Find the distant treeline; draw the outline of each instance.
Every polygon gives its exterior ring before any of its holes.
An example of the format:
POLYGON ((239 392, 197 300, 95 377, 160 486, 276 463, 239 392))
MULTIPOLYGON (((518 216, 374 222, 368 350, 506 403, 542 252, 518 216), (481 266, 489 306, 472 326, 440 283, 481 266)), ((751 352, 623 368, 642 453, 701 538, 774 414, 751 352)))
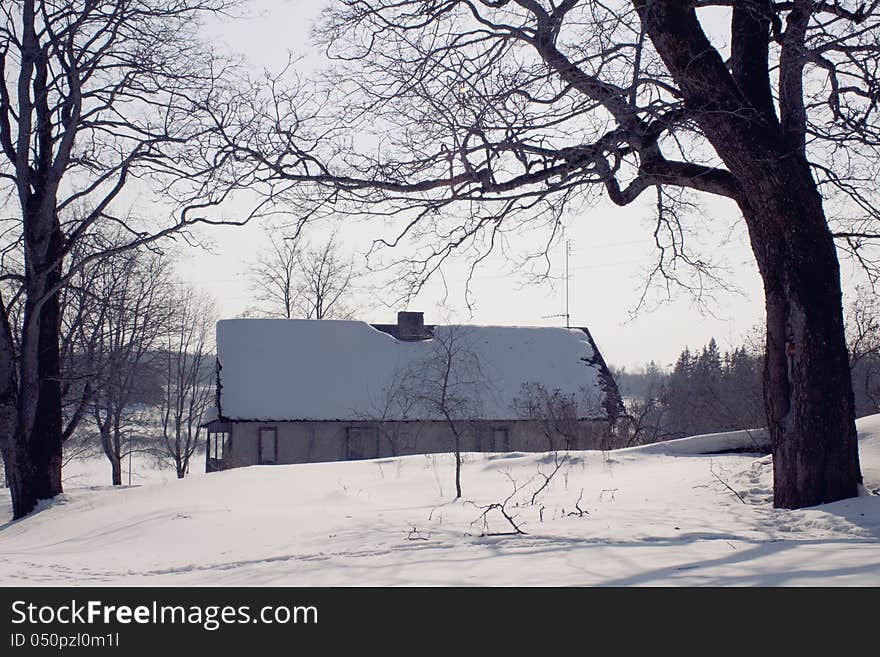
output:
MULTIPOLYGON (((762 393, 763 350, 752 345, 744 345, 722 353, 713 337, 699 350, 683 349, 671 370, 659 367, 653 361, 644 367, 634 371, 612 368, 627 410, 633 421, 633 444, 650 442, 706 433, 765 427, 767 423, 762 393)), ((880 412, 880 354, 873 352, 853 354, 851 360, 856 412, 857 417, 880 412)))

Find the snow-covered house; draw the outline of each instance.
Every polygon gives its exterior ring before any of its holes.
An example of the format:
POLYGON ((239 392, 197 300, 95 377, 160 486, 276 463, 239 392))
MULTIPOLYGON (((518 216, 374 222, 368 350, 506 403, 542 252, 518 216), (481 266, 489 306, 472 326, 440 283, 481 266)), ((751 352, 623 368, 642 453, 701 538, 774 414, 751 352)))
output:
POLYGON ((457 433, 462 451, 542 451, 550 449, 588 449, 607 445, 623 408, 617 387, 587 328, 574 328, 424 325, 422 313, 400 312, 397 324, 370 324, 356 321, 248 319, 221 320, 217 325, 217 407, 208 424, 207 471, 257 464, 329 461, 451 451, 457 433))

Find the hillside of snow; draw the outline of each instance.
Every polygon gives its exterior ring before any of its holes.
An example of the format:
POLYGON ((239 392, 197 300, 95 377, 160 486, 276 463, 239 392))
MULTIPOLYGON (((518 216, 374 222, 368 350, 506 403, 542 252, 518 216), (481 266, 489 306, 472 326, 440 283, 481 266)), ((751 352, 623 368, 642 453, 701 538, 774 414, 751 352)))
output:
MULTIPOLYGON (((704 453, 746 448, 756 440, 756 432, 733 432, 605 453, 467 455, 462 477, 464 500, 453 501, 453 463, 451 455, 414 456, 366 461, 280 466, 257 466, 177 480, 164 471, 153 478, 140 467, 131 487, 117 489, 104 485, 108 474, 99 461, 69 468, 65 495, 24 520, 0 524, 0 584, 9 585, 374 585, 700 585, 773 586, 880 585, 880 496, 868 496, 796 511, 771 508, 771 458, 753 453, 704 453)), ((880 415, 859 419, 861 461, 867 488, 880 488, 880 415)), ((0 490, 0 516, 11 517, 8 490, 0 490)))

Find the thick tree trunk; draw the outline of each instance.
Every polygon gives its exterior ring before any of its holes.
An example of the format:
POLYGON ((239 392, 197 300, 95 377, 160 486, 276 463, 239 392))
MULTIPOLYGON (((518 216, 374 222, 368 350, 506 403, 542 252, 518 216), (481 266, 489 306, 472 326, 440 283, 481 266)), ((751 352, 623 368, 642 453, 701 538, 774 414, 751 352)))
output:
POLYGON ((793 160, 768 168, 766 180, 785 184, 747 186, 749 204, 743 208, 764 285, 767 326, 765 373, 765 404, 774 458, 774 507, 799 508, 855 496, 861 481, 854 414, 854 402, 842 311, 839 266, 832 237, 824 216, 821 201, 806 164, 793 160))
POLYGON ((59 256, 62 238, 60 227, 54 215, 44 222, 41 212, 26 212, 27 270, 29 275, 16 382, 18 389, 16 418, 8 422, 8 435, 13 436, 9 448, 10 475, 14 517, 19 518, 31 512, 39 500, 52 498, 61 493, 62 439, 62 417, 60 327, 61 315, 58 291, 50 292, 60 279, 61 267, 59 256), (45 233, 39 230, 46 225, 45 233))
MULTIPOLYGON (((45 424, 39 414, 29 438, 24 438, 17 432, 5 452, 5 464, 13 505, 13 519, 19 519, 32 512, 40 500, 54 497, 62 492, 61 479, 60 432, 58 436, 57 450, 52 448, 51 435, 46 433, 45 424)), ((41 394, 38 400, 42 401, 46 398, 41 394)))
MULTIPOLYGON (((38 355, 39 389, 35 420, 29 443, 36 478, 38 499, 52 498, 62 492, 61 473, 63 459, 62 440, 63 423, 62 416, 61 354, 59 341, 61 316, 59 295, 56 291, 45 301, 39 311, 38 355)), ((50 288, 57 284, 60 274, 60 264, 47 276, 46 287, 50 288)), ((52 239, 52 252, 58 247, 58 237, 52 239)))
POLYGON ((110 458, 112 474, 112 485, 117 486, 121 486, 122 482, 121 469, 121 465, 122 461, 121 458, 114 454, 109 457, 110 458))
POLYGON ((39 483, 29 462, 29 455, 24 451, 24 442, 16 439, 4 455, 7 479, 11 494, 13 509, 13 519, 19 519, 30 513, 37 505, 40 498, 38 493, 39 483))
POLYGON ((796 508, 855 496, 861 481, 852 388, 842 314, 842 301, 837 254, 806 154, 802 80, 803 16, 795 15, 790 43, 782 51, 780 66, 779 118, 775 112, 768 71, 769 18, 758 3, 734 4, 731 60, 726 63, 705 35, 692 4, 668 0, 634 0, 635 7, 648 34, 680 88, 685 104, 737 183, 736 197, 748 225, 751 243, 764 282, 767 319, 767 353, 765 365, 765 402, 774 456, 774 506, 796 508))

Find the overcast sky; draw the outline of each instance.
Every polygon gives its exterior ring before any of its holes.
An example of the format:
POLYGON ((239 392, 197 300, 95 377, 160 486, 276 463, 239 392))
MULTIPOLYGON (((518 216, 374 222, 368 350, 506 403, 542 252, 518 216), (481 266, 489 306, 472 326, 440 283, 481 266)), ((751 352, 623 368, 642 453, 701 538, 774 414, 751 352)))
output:
MULTIPOLYGON (((659 303, 666 295, 659 290, 648 294, 648 306, 633 317, 632 312, 638 305, 648 270, 656 261, 652 232, 653 196, 645 193, 640 202, 622 209, 605 202, 568 219, 565 238, 571 241, 570 276, 570 310, 572 326, 588 326, 607 362, 617 366, 635 367, 654 359, 661 366, 670 365, 685 345, 694 348, 715 337, 722 349, 740 344, 763 320, 763 296, 761 284, 748 244, 744 225, 732 203, 716 197, 700 196, 701 208, 690 222, 696 229, 693 243, 700 253, 726 265, 726 279, 738 292, 717 291, 710 315, 701 312, 686 294, 679 292, 671 303, 659 303)), ((563 243, 551 253, 557 282, 529 286, 501 255, 487 262, 472 285, 473 308, 469 311, 464 300, 464 270, 451 271, 444 281, 436 280, 410 304, 408 310, 423 310, 428 324, 448 318, 456 322, 492 325, 564 325, 565 287, 561 279, 565 260, 563 243)), ((303 58, 302 69, 322 66, 321 53, 309 43, 309 29, 325 0, 259 0, 249 3, 251 17, 208 26, 215 41, 245 55, 253 67, 278 69, 287 61, 288 51, 303 58)), ((208 236, 214 243, 213 252, 189 250, 179 266, 182 275, 212 292, 219 301, 223 317, 235 317, 253 304, 246 280, 247 263, 255 258, 264 238, 262 225, 249 226, 212 228, 208 236)), ((372 322, 393 322, 397 310, 405 309, 383 307, 365 295, 357 318, 372 322)), ((363 251, 378 231, 361 226, 338 233, 348 251, 363 251)), ((844 286, 850 288, 860 277, 844 263, 844 286)))

